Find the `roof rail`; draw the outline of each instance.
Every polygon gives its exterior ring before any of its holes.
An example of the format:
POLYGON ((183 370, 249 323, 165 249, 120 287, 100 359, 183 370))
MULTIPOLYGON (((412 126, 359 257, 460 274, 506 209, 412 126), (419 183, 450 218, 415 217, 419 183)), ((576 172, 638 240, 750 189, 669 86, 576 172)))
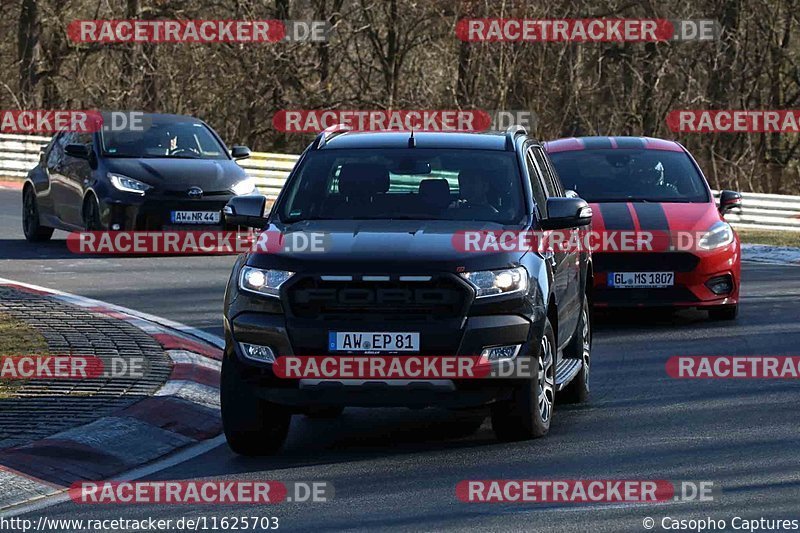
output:
POLYGON ((312 144, 312 149, 316 150, 322 148, 329 140, 338 135, 348 132, 353 130, 349 126, 340 123, 327 128, 317 135, 316 139, 312 144))
POLYGON ((516 136, 520 134, 527 135, 527 130, 523 126, 519 125, 512 125, 507 128, 505 133, 506 137, 505 149, 508 151, 514 151, 514 143, 516 136))

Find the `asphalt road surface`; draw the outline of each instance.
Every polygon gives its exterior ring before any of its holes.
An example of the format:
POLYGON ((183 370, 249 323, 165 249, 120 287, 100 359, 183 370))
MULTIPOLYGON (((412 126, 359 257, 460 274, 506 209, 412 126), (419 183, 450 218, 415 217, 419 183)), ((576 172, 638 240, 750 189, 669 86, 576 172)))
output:
MULTIPOLYGON (((796 380, 673 380, 666 375, 665 362, 672 355, 800 355, 800 268, 788 266, 744 265, 743 300, 739 319, 732 323, 707 321, 703 312, 684 312, 674 315, 622 314, 604 318, 596 327, 593 355, 593 393, 588 405, 557 407, 549 436, 535 441, 502 445, 494 441, 488 421, 471 437, 453 438, 457 425, 449 413, 435 411, 349 409, 336 420, 311 420, 295 416, 286 449, 274 458, 252 459, 237 457, 224 446, 150 477, 159 480, 220 479, 298 481, 325 480, 335 485, 335 499, 326 503, 287 503, 257 507, 247 505, 191 506, 160 505, 96 506, 64 503, 30 514, 27 518, 158 518, 246 516, 278 516, 282 530, 358 529, 437 530, 474 529, 524 531, 645 531, 643 520, 651 516, 660 532, 662 517, 725 519, 730 530, 733 517, 800 520, 800 383, 796 380), (722 489, 713 502, 630 505, 610 504, 470 504, 458 502, 454 488, 461 479, 653 479, 711 481, 722 489)), ((0 191, 0 276, 97 298, 172 319, 215 333, 220 331, 222 293, 233 258, 134 258, 86 259, 69 254, 62 239, 34 247, 22 241, 18 192, 0 191)))

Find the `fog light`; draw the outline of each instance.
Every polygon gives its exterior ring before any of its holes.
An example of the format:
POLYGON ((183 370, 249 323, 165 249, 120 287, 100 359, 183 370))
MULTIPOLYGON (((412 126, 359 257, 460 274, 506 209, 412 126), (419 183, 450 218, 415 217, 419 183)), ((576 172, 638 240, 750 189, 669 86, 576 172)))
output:
POLYGON ((733 281, 731 275, 725 275, 712 278, 707 281, 705 285, 715 294, 720 295, 729 294, 733 289, 733 281))
POLYGON ((508 345, 506 346, 499 346, 486 348, 481 352, 481 356, 486 358, 491 361, 495 361, 515 358, 520 350, 521 345, 508 345))
POLYGON ((273 350, 268 346, 257 345, 245 343, 239 343, 245 357, 255 361, 267 363, 275 363, 275 356, 273 350))

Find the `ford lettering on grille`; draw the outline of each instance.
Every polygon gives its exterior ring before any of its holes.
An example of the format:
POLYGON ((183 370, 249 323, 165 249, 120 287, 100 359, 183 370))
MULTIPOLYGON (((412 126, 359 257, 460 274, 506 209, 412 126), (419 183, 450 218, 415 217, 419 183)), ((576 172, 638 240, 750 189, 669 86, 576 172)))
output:
POLYGON ((431 289, 420 288, 416 289, 386 288, 371 289, 361 288, 346 288, 342 289, 328 288, 310 288, 312 289, 296 290, 295 295, 295 302, 301 304, 329 304, 352 305, 375 304, 391 306, 400 305, 451 305, 459 302, 458 294, 451 290, 431 289))

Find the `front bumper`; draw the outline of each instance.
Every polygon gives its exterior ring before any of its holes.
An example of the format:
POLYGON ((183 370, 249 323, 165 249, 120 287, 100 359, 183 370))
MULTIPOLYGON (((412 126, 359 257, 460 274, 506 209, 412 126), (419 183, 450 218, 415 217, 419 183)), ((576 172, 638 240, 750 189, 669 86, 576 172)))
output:
POLYGON ((122 199, 112 198, 103 199, 100 203, 100 209, 101 221, 105 227, 111 229, 118 225, 120 230, 147 230, 154 231, 170 229, 177 230, 226 229, 222 210, 234 194, 216 194, 199 199, 183 199, 165 195, 142 196, 122 199), (220 213, 219 224, 176 224, 171 221, 171 211, 208 211, 220 213))
POLYGON ((594 289, 594 304, 599 307, 712 307, 737 304, 739 299, 741 264, 740 247, 738 241, 727 247, 712 251, 680 252, 598 253, 594 254, 595 277, 594 289), (675 282, 673 287, 661 288, 626 289, 609 287, 608 278, 610 272, 664 272, 675 271, 675 282), (710 280, 721 276, 730 276, 734 288, 730 292, 723 294, 715 294, 707 284, 710 280))
MULTIPOLYGON (((304 323, 299 325, 281 315, 243 311, 226 324, 226 357, 230 358, 238 372, 242 385, 248 387, 254 395, 274 403, 299 409, 312 406, 403 407, 421 408, 431 406, 455 409, 481 406, 509 398, 514 386, 513 381, 492 379, 383 381, 313 380, 281 379, 274 375, 271 364, 256 362, 245 358, 238 343, 243 342, 271 346, 277 357, 289 355, 332 355, 327 348, 328 331, 388 331, 385 322, 358 322, 357 327, 350 323, 304 323), (295 350, 294 339, 304 346, 302 353, 295 350), (316 342, 316 350, 310 351, 311 342, 316 342)), ((518 315, 494 315, 462 318, 456 325, 430 324, 421 323, 394 327, 398 331, 420 331, 422 355, 478 355, 484 347, 511 344, 522 344, 519 357, 526 357, 534 352, 538 344, 532 340, 541 335, 543 326, 518 315)))

